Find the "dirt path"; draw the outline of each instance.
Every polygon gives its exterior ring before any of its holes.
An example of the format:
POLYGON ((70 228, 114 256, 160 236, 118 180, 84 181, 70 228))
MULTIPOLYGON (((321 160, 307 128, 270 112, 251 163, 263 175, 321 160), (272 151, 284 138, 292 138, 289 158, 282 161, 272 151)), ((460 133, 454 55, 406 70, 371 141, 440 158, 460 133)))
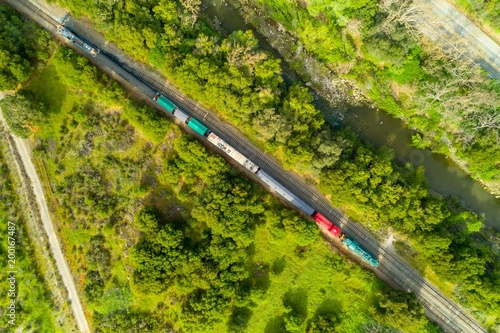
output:
MULTIPOLYGON (((89 328, 73 279, 63 255, 59 241, 53 227, 40 180, 37 174, 24 140, 12 135, 14 146, 10 148, 15 149, 21 158, 25 170, 29 179, 23 181, 30 182, 40 210, 40 214, 43 226, 47 236, 53 257, 56 263, 58 271, 67 290, 68 296, 68 300, 71 304, 72 310, 80 332, 90 332, 89 328)), ((0 109, 0 123, 7 125, 0 109)), ((0 100, 5 95, 0 91, 0 100)), ((23 180, 23 175, 21 174, 18 176, 23 180)))

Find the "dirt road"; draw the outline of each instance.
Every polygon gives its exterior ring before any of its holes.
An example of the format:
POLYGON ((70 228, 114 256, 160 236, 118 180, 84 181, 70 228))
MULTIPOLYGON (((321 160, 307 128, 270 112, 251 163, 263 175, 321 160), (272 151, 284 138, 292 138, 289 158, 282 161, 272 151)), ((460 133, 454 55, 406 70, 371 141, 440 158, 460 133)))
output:
MULTIPOLYGON (((58 271, 67 290, 69 297, 68 301, 70 302, 78 327, 81 332, 90 332, 89 328, 73 279, 63 255, 57 236, 54 230, 47 205, 45 199, 40 180, 37 174, 24 140, 12 135, 14 143, 14 148, 21 158, 22 163, 31 183, 40 211, 41 220, 48 239, 52 254, 57 266, 58 271)), ((5 120, 0 109, 0 123, 5 124, 5 120)), ((0 100, 4 97, 0 91, 0 100)), ((22 175, 19 175, 22 180, 22 175)))

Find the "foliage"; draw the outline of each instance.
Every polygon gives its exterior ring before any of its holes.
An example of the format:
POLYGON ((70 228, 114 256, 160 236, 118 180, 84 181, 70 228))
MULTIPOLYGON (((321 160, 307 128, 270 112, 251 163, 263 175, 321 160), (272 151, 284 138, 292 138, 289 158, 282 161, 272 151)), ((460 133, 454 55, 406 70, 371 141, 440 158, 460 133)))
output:
MULTIPOLYGON (((490 293, 498 295, 498 291, 491 289, 489 283, 482 285, 476 282, 492 279, 493 285, 500 283, 496 275, 485 271, 485 267, 498 265, 498 260, 492 252, 486 250, 484 242, 477 241, 477 232, 483 223, 476 215, 448 204, 442 199, 429 194, 422 169, 413 170, 411 166, 398 167, 390 164, 390 156, 382 150, 378 152, 368 149, 359 142, 350 149, 344 150, 335 169, 325 171, 322 175, 321 187, 324 193, 336 193, 332 199, 333 205, 348 205, 353 206, 356 201, 356 209, 362 211, 370 218, 372 228, 380 228, 383 223, 409 236, 422 259, 432 267, 439 275, 456 284, 467 288, 469 294, 477 294, 489 299, 490 293)), ((491 313, 497 313, 500 303, 478 302, 478 298, 470 297, 466 302, 491 313)), ((351 135, 346 130, 343 135, 351 135)))
MULTIPOLYGON (((195 18, 197 3, 184 2, 182 10, 175 2, 166 0, 145 4, 139 12, 136 4, 128 3, 125 7, 121 2, 110 6, 98 5, 94 8, 90 2, 77 2, 68 0, 59 2, 74 10, 76 15, 87 15, 99 22, 98 27, 106 32, 107 38, 118 43, 121 48, 141 60, 147 60, 160 69, 187 94, 199 100, 207 106, 216 109, 219 114, 248 129, 250 135, 261 144, 273 150, 283 147, 283 161, 286 167, 315 172, 334 163, 340 153, 343 143, 329 137, 327 128, 318 110, 311 105, 312 97, 306 89, 295 86, 288 89, 284 86, 279 61, 258 49, 257 40, 250 31, 237 31, 224 38, 218 35, 203 22, 195 18), (320 137, 327 139, 321 143, 320 137)), ((145 124, 149 128, 148 132, 164 128, 163 124, 149 126, 147 119, 152 119, 151 115, 144 117, 142 110, 134 108, 142 113, 131 113, 130 119, 134 125, 145 124)), ((157 134, 156 141, 161 140, 161 134, 157 134)))
POLYGON ((470 0, 460 0, 456 3, 468 12, 473 14, 475 18, 477 18, 481 21, 487 25, 491 26, 496 32, 500 32, 500 17, 499 2, 495 0, 486 1, 470 0))
POLYGON ((425 320, 424 309, 417 301, 416 296, 403 291, 393 290, 386 290, 378 295, 378 303, 375 309, 375 318, 384 324, 389 325, 405 332, 421 332, 425 331, 427 321, 425 320))
MULTIPOLYGON (((299 262, 313 259, 312 248, 319 251, 311 222, 283 212, 258 190, 192 139, 169 126, 152 142, 138 135, 126 120, 128 101, 123 101, 123 91, 110 83, 110 79, 70 52, 59 51, 52 62, 64 75, 60 80, 70 88, 60 114, 52 117, 42 134, 46 136, 39 148, 47 162, 62 212, 69 220, 76 238, 88 238, 104 231, 115 243, 113 276, 105 281, 103 295, 111 288, 130 288, 137 299, 151 302, 136 302, 117 311, 152 310, 147 305, 169 298, 171 309, 165 316, 175 327, 193 331, 215 331, 232 326, 227 322, 235 308, 248 307, 265 314, 271 329, 305 329, 302 322, 314 316, 284 304, 265 313, 266 293, 272 291, 275 299, 283 298, 285 293, 271 278, 281 281, 280 286, 290 285, 290 279, 280 276, 280 254, 288 265, 301 266, 316 299, 327 300, 316 286, 319 282, 299 262), (138 216, 138 228, 121 218, 125 213, 130 220, 144 205, 156 209, 162 217, 138 216), (261 238, 283 250, 276 254, 261 242, 261 238), (271 273, 268 268, 276 261, 276 269, 271 273), (54 142, 65 142, 64 147, 55 147, 54 142), (123 255, 127 264, 118 264, 123 255), (266 247, 267 254, 256 253, 266 247), (77 162, 68 157, 80 156, 77 162)), ((284 86, 278 61, 258 49, 255 37, 249 32, 235 32, 223 38, 202 21, 184 17, 197 11, 184 1, 183 9, 174 1, 97 3, 89 1, 60 0, 69 8, 98 22, 98 27, 127 52, 156 65, 180 88, 244 130, 257 142, 276 154, 287 167, 321 176, 321 184, 326 195, 335 193, 334 202, 362 202, 356 208, 366 211, 365 218, 374 218, 374 228, 386 223, 418 240, 422 237, 429 241, 421 248, 422 256, 437 270, 441 269, 433 254, 442 254, 457 275, 456 282, 471 288, 468 300, 481 307, 479 293, 496 293, 492 288, 474 287, 474 279, 486 279, 492 276, 480 268, 494 262, 474 240, 475 235, 464 228, 468 219, 477 219, 473 214, 465 216, 456 208, 450 209, 443 201, 428 194, 422 171, 391 164, 388 152, 377 152, 359 142, 347 131, 336 133, 324 124, 318 111, 311 104, 313 97, 299 85, 284 86), (463 271, 470 263, 474 267, 468 272, 463 271)), ((373 50, 355 48, 366 56, 349 74, 373 84, 371 91, 379 103, 395 113, 402 109, 385 82, 390 80, 405 84, 426 75, 415 66, 423 60, 423 53, 413 39, 401 35, 403 29, 395 29, 390 35, 375 30, 363 31, 379 43, 373 50)), ((345 2, 327 14, 354 16, 376 25, 384 16, 373 19, 376 3, 360 1, 355 12, 345 2)), ((360 311, 358 315, 346 310, 346 321, 339 317, 339 331, 357 330, 372 319, 368 311, 360 311)), ((335 265, 322 267, 331 277, 338 273, 336 286, 344 284, 343 269, 350 271, 351 267, 335 261, 335 265)), ((356 270, 358 292, 366 296, 370 278, 356 270)), ((284 5, 292 10, 296 28, 307 18, 300 7, 284 5)), ((130 121, 149 123, 152 113, 137 111, 130 121)), ((332 57, 354 57, 354 44, 332 57)), ((311 266, 333 258, 322 251, 320 256, 309 262, 311 266)), ((341 30, 342 25, 331 15, 332 32, 341 30)), ((78 253, 87 254, 86 247, 71 239, 78 253)), ((496 311, 495 297, 491 297, 491 312, 496 311)), ((88 306, 95 309, 97 300, 91 300, 88 306)), ((301 279, 291 269, 291 279, 301 279)), ((74 267, 82 267, 81 261, 75 259, 74 267)), ((350 302, 357 293, 349 290, 350 302)), ((353 39, 343 34, 344 43, 353 39)), ((97 282, 103 276, 92 273, 97 282)), ((326 294, 334 298, 331 288, 326 294)), ((320 38, 329 38, 325 31, 320 38)))
MULTIPOLYGON (((332 75, 350 79, 380 108, 395 116, 403 118, 420 132, 412 137, 414 145, 447 152, 456 151, 458 156, 469 163, 469 168, 485 180, 497 182, 499 175, 498 163, 499 121, 497 106, 500 100, 498 85, 475 67, 460 61, 452 61, 443 53, 423 45, 410 28, 410 15, 403 15, 406 8, 413 9, 412 2, 366 1, 338 5, 331 2, 310 2, 303 4, 287 0, 239 1, 249 20, 257 22, 265 14, 287 29, 285 33, 291 35, 292 46, 283 50, 292 52, 286 56, 308 67, 310 54, 325 64, 332 75), (319 27, 313 40, 308 30, 310 26, 319 27), (349 50, 354 44, 356 52, 353 56, 349 50)), ((440 278, 469 291, 459 296, 461 302, 497 317, 499 303, 492 305, 488 293, 499 294, 491 289, 483 290, 474 281, 492 278, 498 285, 499 279, 483 268, 497 265, 497 255, 485 249, 487 242, 479 239, 480 219, 475 215, 428 193, 423 170, 391 163, 392 154, 384 149, 377 151, 363 144, 345 129, 334 138, 343 142, 331 167, 323 167, 318 178, 323 194, 331 196, 333 205, 342 207, 375 230, 385 227, 391 227, 408 238, 418 251, 420 267, 437 272, 440 278), (466 273, 469 264, 474 268, 466 273), (475 292, 483 296, 472 297, 475 292)), ((273 234, 280 235, 279 228, 272 228, 273 234)), ((266 119, 273 115, 265 111, 266 119)), ((265 134, 275 129, 270 127, 265 134)))
POLYGON ((43 62, 48 58, 49 38, 49 34, 33 22, 23 19, 20 14, 12 8, 2 4, 0 7, 0 90, 11 90, 16 88, 19 83, 24 83, 29 77, 36 66, 37 62, 43 62))
MULTIPOLYGON (((429 8, 412 1, 367 1, 345 2, 313 1, 303 5, 291 0, 237 0, 247 17, 253 20, 257 29, 265 29, 258 22, 262 15, 266 15, 288 29, 283 33, 293 36, 292 46, 282 47, 287 59, 293 59, 295 67, 308 68, 307 75, 321 76, 325 73, 314 73, 308 57, 312 56, 330 72, 329 77, 348 79, 371 99, 377 107, 404 121, 423 135, 425 141, 415 144, 467 161, 467 171, 485 182, 491 191, 497 191, 500 174, 498 167, 498 158, 485 159, 480 158, 485 151, 497 157, 495 148, 500 139, 498 107, 500 100, 500 90, 492 88, 496 83, 477 67, 461 59, 451 59, 445 52, 422 41, 416 31, 416 16, 429 8)), ((495 1, 486 3, 464 0, 459 2, 488 17, 493 23, 492 15, 495 1)))
POLYGON ((19 94, 14 96, 7 96, 0 102, 0 106, 2 109, 3 115, 11 131, 17 136, 22 138, 26 138, 34 131, 36 131, 36 127, 42 123, 44 118, 43 112, 44 106, 40 103, 35 102, 30 94, 24 95, 19 94))

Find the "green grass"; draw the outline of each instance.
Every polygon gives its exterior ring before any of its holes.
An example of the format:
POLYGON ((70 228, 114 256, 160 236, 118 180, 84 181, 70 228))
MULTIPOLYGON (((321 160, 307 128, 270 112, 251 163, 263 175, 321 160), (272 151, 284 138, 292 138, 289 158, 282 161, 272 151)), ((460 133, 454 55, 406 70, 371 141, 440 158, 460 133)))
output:
POLYGON ((49 65, 34 75, 27 85, 28 88, 37 92, 38 101, 43 103, 46 107, 48 113, 57 113, 64 108, 63 107, 67 94, 67 87, 63 84, 61 84, 61 78, 59 73, 54 65, 49 65))
POLYGON ((276 332, 281 324, 283 314, 287 312, 286 306, 291 307, 308 320, 312 319, 316 314, 325 314, 330 313, 351 318, 342 324, 341 332, 361 332, 368 316, 368 311, 374 304, 372 298, 368 296, 381 289, 382 283, 371 274, 363 270, 356 264, 347 263, 338 255, 332 252, 329 247, 320 239, 308 248, 305 252, 297 253, 297 245, 284 238, 277 245, 265 228, 258 228, 256 236, 254 262, 260 263, 269 269, 269 288, 265 298, 254 310, 254 314, 247 325, 255 332, 276 332))

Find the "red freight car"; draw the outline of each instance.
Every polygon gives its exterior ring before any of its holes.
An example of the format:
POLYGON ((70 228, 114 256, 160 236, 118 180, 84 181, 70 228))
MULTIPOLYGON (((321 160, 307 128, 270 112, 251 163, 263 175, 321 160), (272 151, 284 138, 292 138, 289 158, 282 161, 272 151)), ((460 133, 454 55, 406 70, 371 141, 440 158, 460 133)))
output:
POLYGON ((312 216, 315 221, 321 226, 327 229, 330 233, 336 237, 340 237, 341 233, 342 234, 340 229, 335 225, 328 220, 328 219, 318 212, 314 212, 312 216))

